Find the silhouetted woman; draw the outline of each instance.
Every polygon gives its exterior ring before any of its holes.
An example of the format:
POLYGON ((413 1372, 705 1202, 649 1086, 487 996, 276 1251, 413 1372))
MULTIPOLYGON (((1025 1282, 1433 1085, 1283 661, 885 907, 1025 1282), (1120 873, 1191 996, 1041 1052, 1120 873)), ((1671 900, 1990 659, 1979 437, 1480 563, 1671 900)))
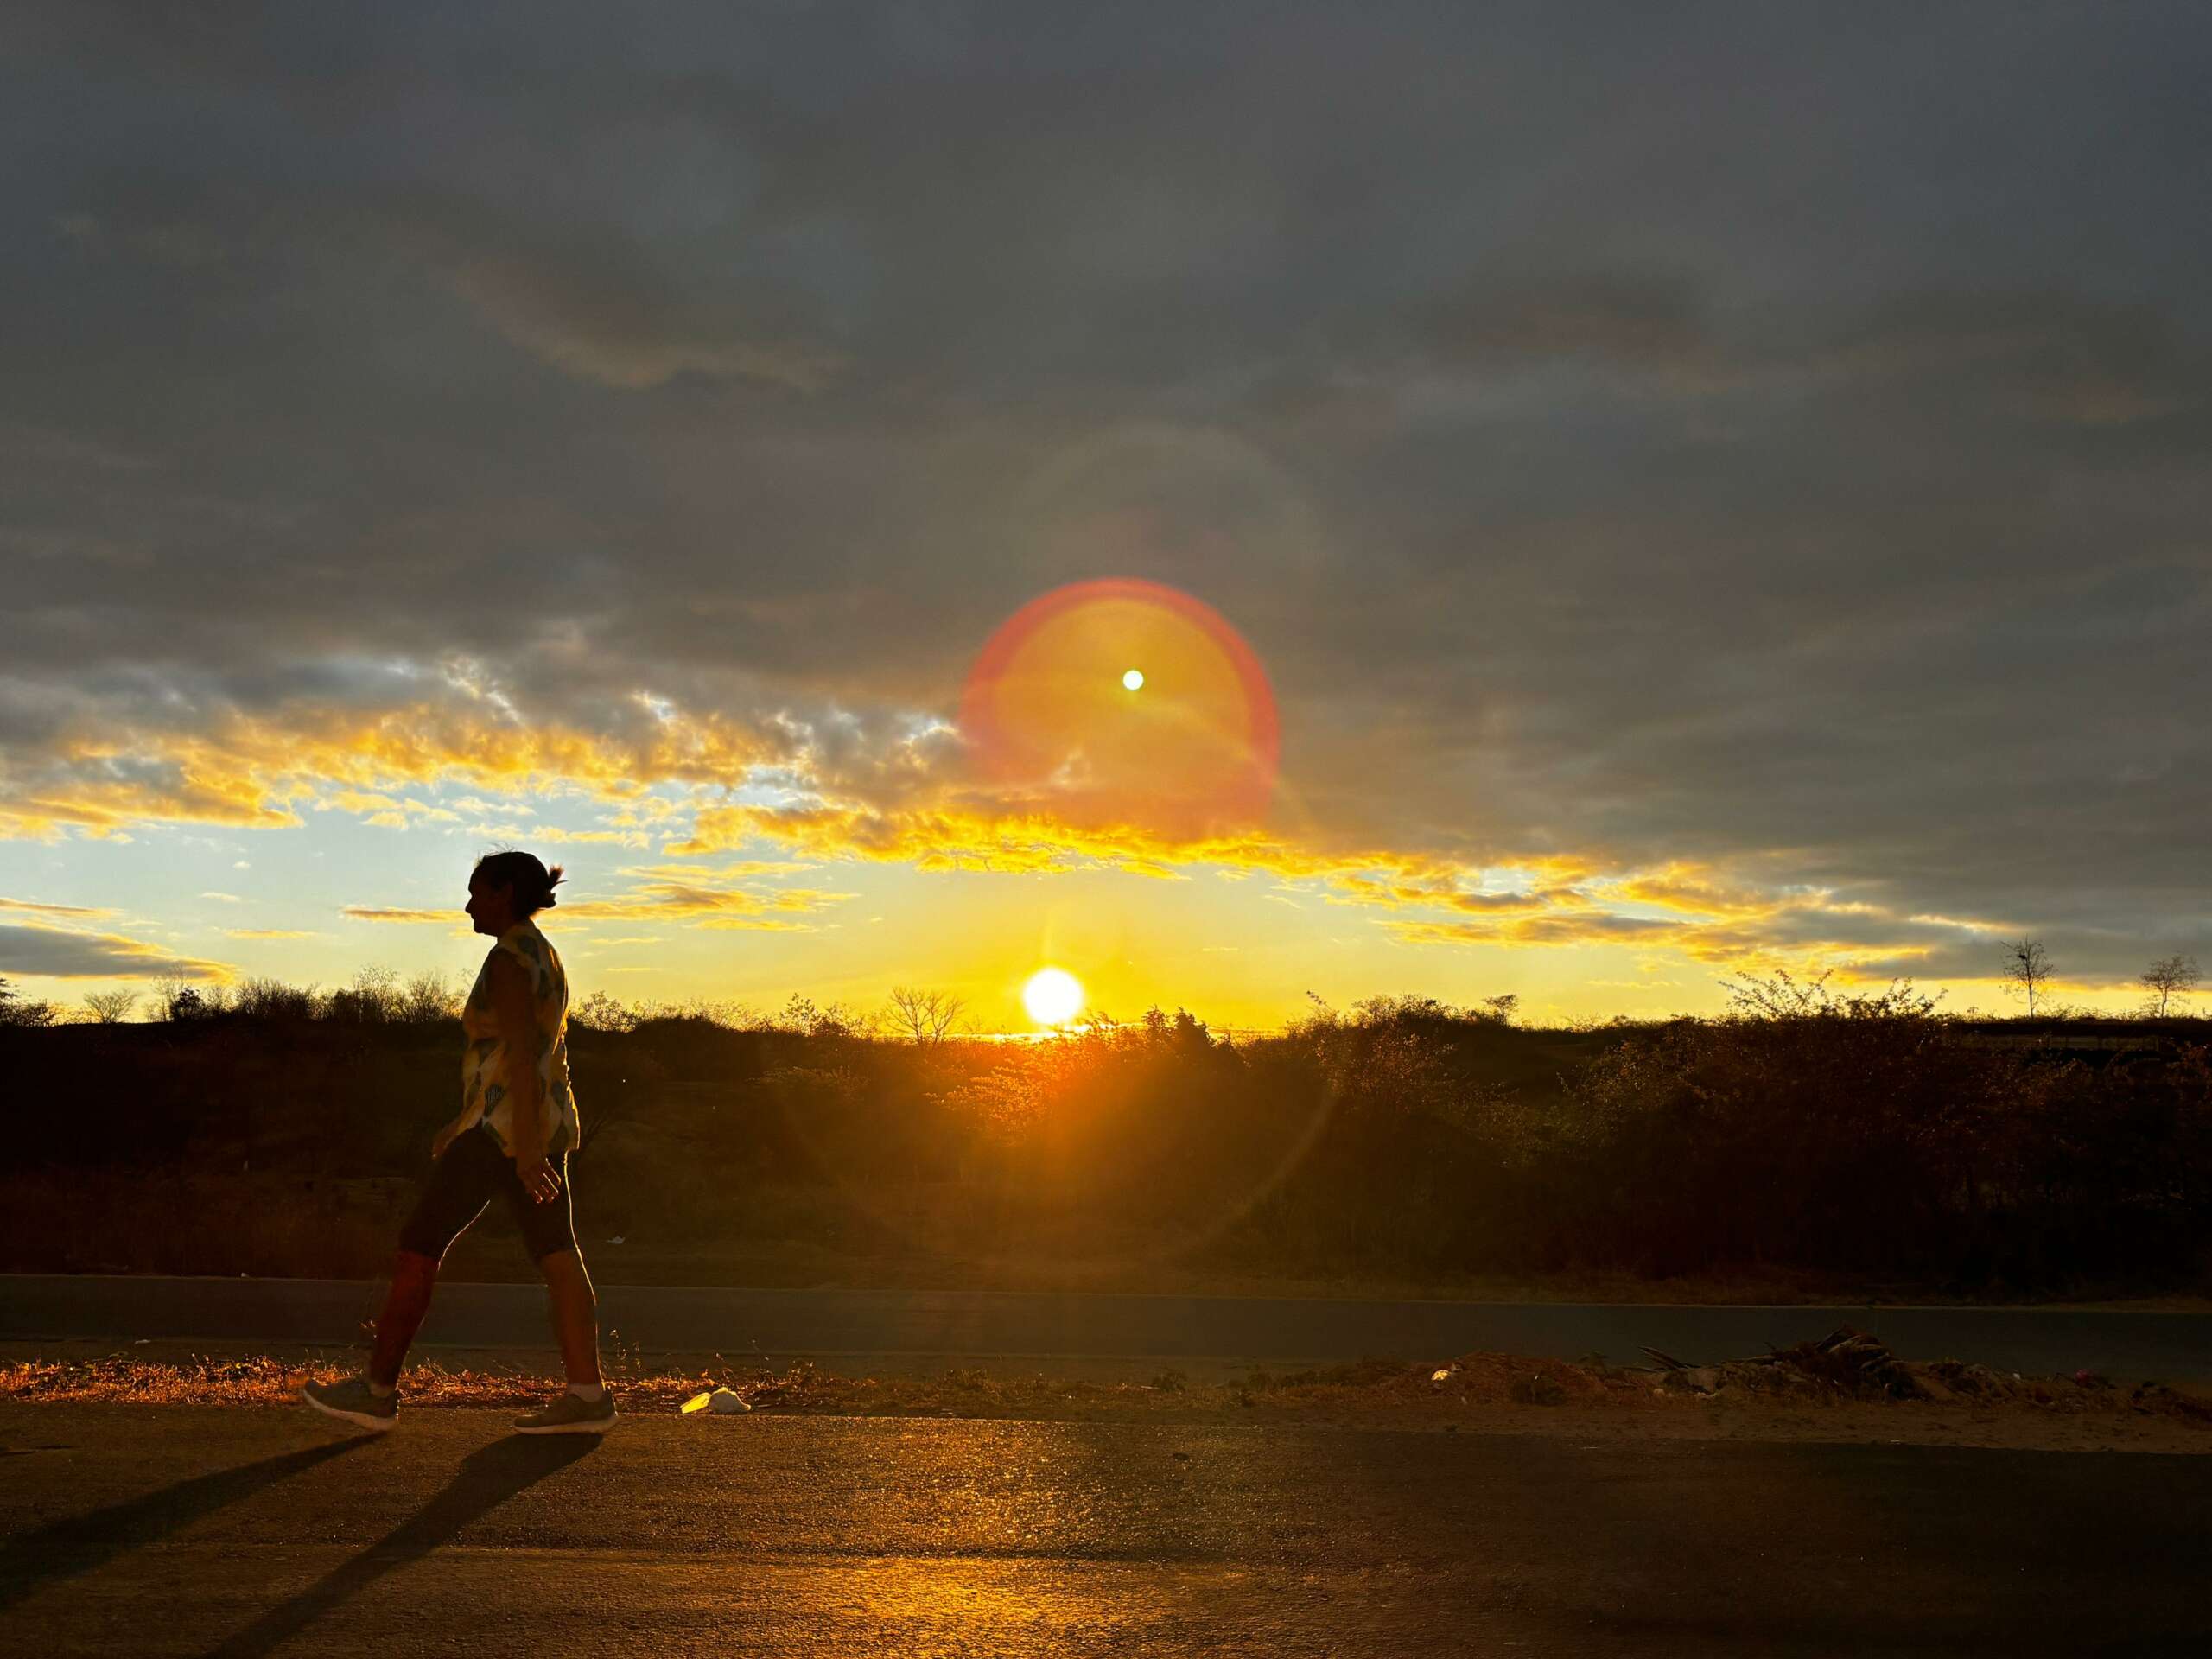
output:
POLYGON ((568 1390, 543 1410, 517 1421, 518 1430, 530 1433, 603 1432, 617 1415, 601 1375, 596 1343, 595 1298, 575 1238, 565 1160, 581 1136, 564 1045, 569 990, 559 957, 532 918, 555 904, 553 890, 563 876, 526 852, 508 850, 480 859, 471 876, 467 911, 476 931, 495 940, 464 1006, 463 1103, 459 1115, 433 1141, 434 1167, 422 1197, 402 1230, 390 1287, 366 1374, 334 1383, 308 1383, 302 1396, 315 1409, 378 1432, 394 1426, 403 1359, 429 1306, 442 1255, 496 1195, 505 1199, 551 1292, 554 1325, 569 1382, 568 1390))

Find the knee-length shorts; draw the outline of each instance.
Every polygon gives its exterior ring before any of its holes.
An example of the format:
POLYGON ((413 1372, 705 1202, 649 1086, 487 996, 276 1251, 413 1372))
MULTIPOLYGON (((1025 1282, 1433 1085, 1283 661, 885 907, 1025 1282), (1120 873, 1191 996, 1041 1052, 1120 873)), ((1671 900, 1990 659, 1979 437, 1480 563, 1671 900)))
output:
POLYGON ((458 1135, 435 1163, 422 1195, 401 1230, 400 1249, 439 1261, 457 1236, 478 1219, 494 1197, 503 1198, 514 1217, 532 1260, 576 1249, 565 1152, 548 1160, 559 1180, 559 1197, 544 1204, 534 1201, 521 1184, 512 1160, 489 1131, 480 1124, 458 1135))

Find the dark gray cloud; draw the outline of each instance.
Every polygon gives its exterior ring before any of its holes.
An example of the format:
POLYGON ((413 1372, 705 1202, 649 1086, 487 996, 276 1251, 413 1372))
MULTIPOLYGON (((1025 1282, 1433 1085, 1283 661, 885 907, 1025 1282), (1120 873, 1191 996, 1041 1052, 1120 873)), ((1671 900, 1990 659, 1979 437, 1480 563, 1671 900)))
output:
POLYGON ((28 976, 89 978, 173 974, 190 979, 226 978, 229 970, 219 964, 178 956, 162 948, 118 936, 0 923, 0 970, 28 976))
MULTIPOLYGON (((771 760, 808 760, 868 793, 913 789, 909 715, 950 712, 968 658, 998 619, 1054 582, 1109 573, 1178 582, 1225 611, 1261 647, 1283 700, 1288 827, 1320 839, 1481 856, 1514 850, 1742 863, 1897 911, 1993 918, 2049 933, 2064 965, 2118 974, 2155 945, 2212 949, 2196 893, 2212 770, 2203 729, 2212 429, 2201 111, 2212 23, 2173 6, 1863 8, 1827 17, 1745 8, 1011 7, 381 7, 372 18, 291 9, 29 8, 0 35, 0 204, 12 229, 0 351, 0 781, 15 798, 53 793, 68 737, 499 693, 524 715, 637 738, 639 689, 724 715, 771 760)), ((189 788, 176 764, 113 760, 118 788, 189 788)))

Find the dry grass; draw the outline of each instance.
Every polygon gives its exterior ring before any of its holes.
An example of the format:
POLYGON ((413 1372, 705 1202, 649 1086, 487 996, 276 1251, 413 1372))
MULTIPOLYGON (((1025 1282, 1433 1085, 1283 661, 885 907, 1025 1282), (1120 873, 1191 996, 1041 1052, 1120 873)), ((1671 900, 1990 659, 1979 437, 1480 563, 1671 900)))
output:
MULTIPOLYGON (((1635 1374, 1490 1356, 1470 1356, 1440 1387, 1427 1368, 1377 1363, 1275 1376, 1262 1371, 1227 1385, 1193 1385, 1172 1370, 1147 1382, 1101 1382, 956 1368, 935 1376, 848 1377, 802 1363, 777 1372, 731 1365, 676 1370, 617 1362, 607 1367, 608 1383, 627 1412, 673 1411, 694 1395, 719 1387, 732 1389, 754 1409, 861 1415, 1046 1416, 1127 1413, 1214 1415, 1223 1411, 1322 1404, 1414 1405, 1609 1403, 1637 1408, 1656 1403, 1648 1383, 1635 1374)), ((305 1382, 349 1374, 349 1364, 296 1363, 259 1357, 149 1360, 116 1355, 97 1359, 31 1360, 0 1363, 0 1399, 32 1402, 247 1406, 289 1404, 305 1382)), ((532 1403, 562 1385, 556 1377, 514 1370, 451 1369, 434 1363, 415 1363, 402 1376, 402 1392, 409 1407, 493 1408, 532 1403)))

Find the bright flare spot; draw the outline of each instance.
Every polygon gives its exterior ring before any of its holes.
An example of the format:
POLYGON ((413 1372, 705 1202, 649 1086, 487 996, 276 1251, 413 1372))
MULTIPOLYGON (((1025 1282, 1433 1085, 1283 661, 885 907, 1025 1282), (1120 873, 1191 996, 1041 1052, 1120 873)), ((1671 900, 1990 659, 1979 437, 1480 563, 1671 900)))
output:
POLYGON ((1041 1027, 1058 1027, 1071 1020, 1084 1005, 1084 995, 1081 984, 1072 975, 1056 968, 1045 968, 1032 976, 1023 987, 1022 1000, 1025 1009, 1033 1021, 1041 1027))
POLYGON ((1262 823, 1270 804, 1279 758, 1279 723, 1272 690, 1252 649, 1222 616, 1191 595, 1157 583, 1121 577, 1070 583, 1031 601, 995 631, 977 656, 963 693, 959 721, 981 778, 1010 798, 1069 823, 1189 841, 1229 833, 1262 823))

